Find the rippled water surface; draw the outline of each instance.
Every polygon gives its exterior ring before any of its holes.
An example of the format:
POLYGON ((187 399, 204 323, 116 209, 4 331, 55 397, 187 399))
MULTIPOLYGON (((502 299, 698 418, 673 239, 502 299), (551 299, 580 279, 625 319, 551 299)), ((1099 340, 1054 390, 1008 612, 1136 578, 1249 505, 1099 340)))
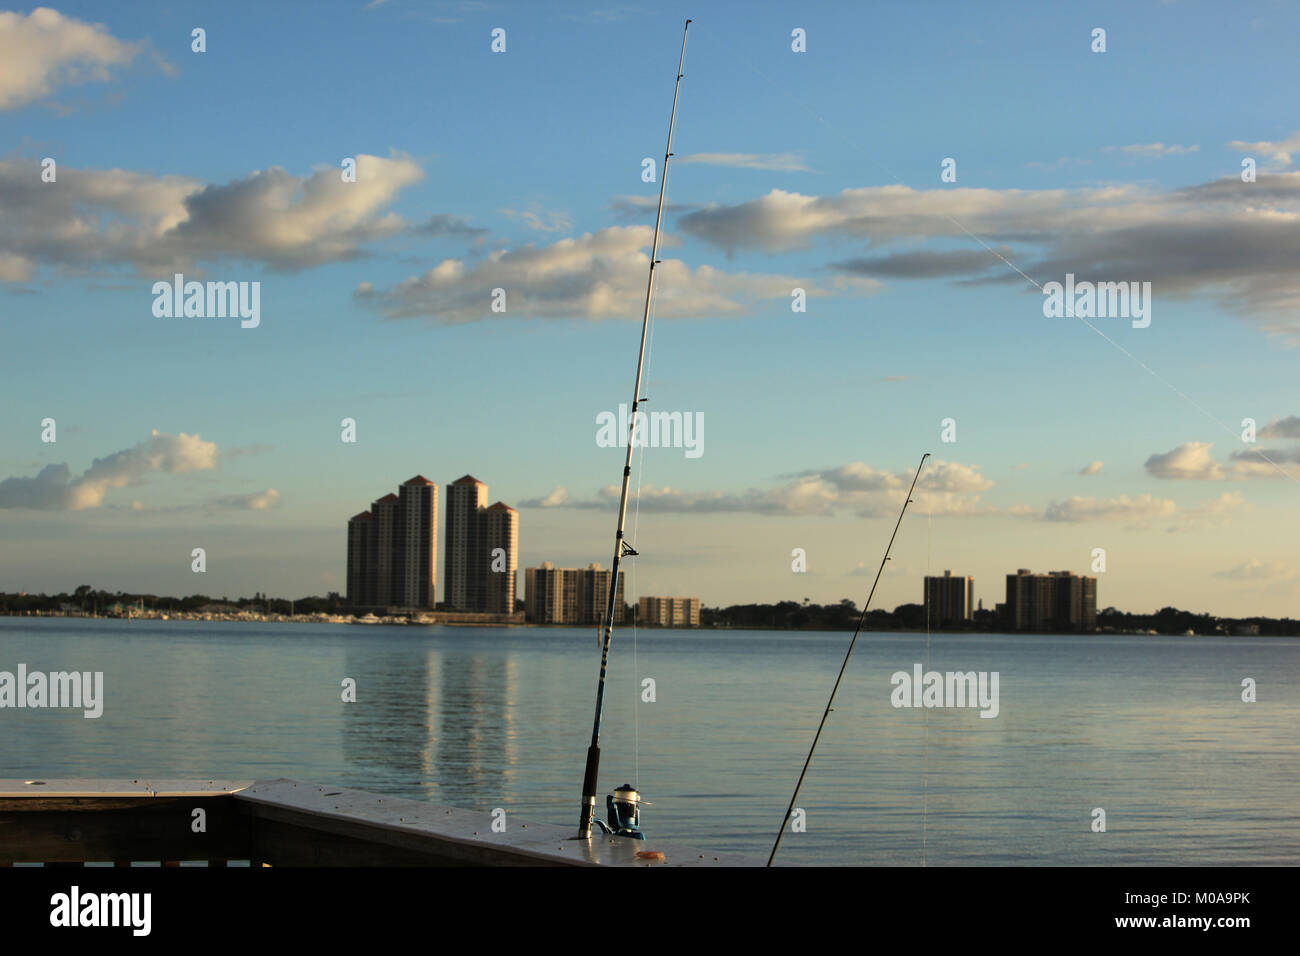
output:
MULTIPOLYGON (((860 639, 799 801, 807 828, 784 839, 780 860, 808 864, 1298 864, 1300 855, 1300 639, 866 634, 860 639), (894 708, 890 677, 928 660, 928 670, 999 672, 999 714, 988 720, 975 708, 894 708), (1257 681, 1257 703, 1241 702, 1243 678, 1257 681), (1106 833, 1091 832, 1094 807, 1106 812, 1106 833)), ((85 720, 77 710, 0 709, 0 777, 292 777, 478 809, 505 808, 520 819, 575 825, 600 657, 594 630, 453 628, 0 618, 0 670, 104 672, 104 716, 85 720), (340 701, 344 677, 357 681, 357 702, 340 701)), ((639 631, 623 630, 615 633, 603 740, 602 791, 632 781, 650 802, 642 822, 652 838, 766 856, 847 645, 848 635, 828 632, 639 631), (644 678, 655 680, 655 702, 639 702, 644 678)))

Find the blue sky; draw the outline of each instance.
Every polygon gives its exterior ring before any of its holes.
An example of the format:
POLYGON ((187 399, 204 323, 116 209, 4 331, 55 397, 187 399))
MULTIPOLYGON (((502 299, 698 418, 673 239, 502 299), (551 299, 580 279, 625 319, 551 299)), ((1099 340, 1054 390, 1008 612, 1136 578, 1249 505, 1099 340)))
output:
POLYGON ((677 119, 647 394, 653 408, 703 414, 704 455, 649 448, 635 470, 643 486, 633 593, 695 594, 706 602, 862 598, 920 453, 934 455, 878 599, 885 606, 918 599, 925 570, 971 574, 986 606, 1002 599, 1002 575, 1016 568, 1090 570, 1093 547, 1107 550, 1098 603, 1145 611, 1169 604, 1227 614, 1296 615, 1300 404, 1295 387, 1300 125, 1293 101, 1298 11, 1286 4, 824 4, 611 4, 388 3, 71 5, 0 13, 0 307, 5 415, 0 417, 0 588, 299 594, 343 589, 345 519, 418 472, 444 486, 468 471, 521 511, 520 564, 609 562, 622 451, 596 446, 596 415, 629 400, 657 183, 642 182, 642 158, 661 158, 683 19, 693 17, 677 119), (1152 324, 1140 330, 1118 316, 1082 321, 1044 318, 1041 294, 989 248, 1042 284, 1071 271, 1098 281, 1153 282, 1152 324), (152 284, 178 271, 200 280, 261 282, 261 321, 154 317, 152 284), (340 183, 342 158, 361 157, 359 183, 340 183), (190 573, 190 548, 208 549, 208 573, 190 573), (358 442, 340 442, 342 418, 358 420, 358 442), (810 291, 806 313, 790 311, 794 286, 810 291), (488 310, 493 287, 507 289, 506 313, 488 310), (1245 417, 1263 433, 1253 446, 1240 440, 1245 417), (795 547, 808 552, 808 573, 790 571, 795 547), (56 159, 57 181, 41 182, 42 158, 56 159), (1245 156, 1259 164, 1254 184, 1239 178, 1245 156), (191 51, 192 28, 206 30, 206 53, 191 51), (40 441, 44 418, 57 421, 57 442, 40 441), (940 181, 945 157, 956 159, 957 182, 940 181), (956 442, 941 442, 942 419, 956 420, 956 442), (1106 52, 1091 52, 1095 27, 1106 29, 1106 52), (507 31, 504 54, 489 48, 496 27, 507 31), (806 31, 806 52, 791 51, 793 28, 806 31))

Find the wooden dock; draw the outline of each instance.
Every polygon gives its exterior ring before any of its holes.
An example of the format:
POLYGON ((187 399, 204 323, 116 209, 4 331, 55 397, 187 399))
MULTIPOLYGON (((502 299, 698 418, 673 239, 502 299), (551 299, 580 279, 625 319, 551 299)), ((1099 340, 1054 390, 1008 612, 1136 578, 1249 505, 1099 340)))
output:
POLYGON ((0 780, 0 865, 82 866, 89 863, 178 865, 193 861, 217 867, 239 862, 259 866, 762 866, 762 860, 650 840, 640 841, 594 834, 590 840, 575 840, 571 828, 521 821, 507 813, 504 833, 494 830, 492 813, 446 807, 409 799, 284 779, 261 782, 172 780, 0 780), (661 862, 637 857, 642 851, 663 853, 661 862))

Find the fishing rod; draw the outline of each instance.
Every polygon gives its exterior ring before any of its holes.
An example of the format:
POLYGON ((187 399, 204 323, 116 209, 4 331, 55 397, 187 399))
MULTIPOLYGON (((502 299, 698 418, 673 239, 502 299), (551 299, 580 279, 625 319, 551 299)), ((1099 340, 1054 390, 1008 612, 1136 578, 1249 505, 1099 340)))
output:
POLYGON ((600 751, 599 746, 609 653, 615 616, 620 558, 638 553, 625 543, 625 523, 635 435, 641 398, 641 385, 658 247, 671 147, 676 108, 689 26, 692 21, 688 19, 685 23, 676 79, 664 161, 661 171, 660 187, 640 342, 625 465, 623 472, 618 520, 607 605, 602 636, 602 652, 591 741, 587 751, 578 839, 589 839, 595 807, 600 751))
POLYGON ((911 496, 929 453, 923 455, 887 546, 859 620, 820 722, 782 823, 766 865, 771 866, 784 834, 787 822, 793 810, 817 745, 829 714, 858 637, 864 624, 869 607, 886 562, 890 559, 890 552, 907 507, 912 501, 911 496))

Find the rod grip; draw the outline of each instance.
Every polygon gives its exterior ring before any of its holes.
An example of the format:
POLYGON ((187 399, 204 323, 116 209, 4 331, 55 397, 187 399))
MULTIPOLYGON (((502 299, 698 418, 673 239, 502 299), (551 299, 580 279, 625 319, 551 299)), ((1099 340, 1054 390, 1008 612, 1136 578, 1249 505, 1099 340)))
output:
POLYGON ((597 783, 600 758, 600 748, 596 745, 590 745, 587 752, 586 768, 584 776, 583 791, 584 798, 594 798, 597 794, 597 783))

